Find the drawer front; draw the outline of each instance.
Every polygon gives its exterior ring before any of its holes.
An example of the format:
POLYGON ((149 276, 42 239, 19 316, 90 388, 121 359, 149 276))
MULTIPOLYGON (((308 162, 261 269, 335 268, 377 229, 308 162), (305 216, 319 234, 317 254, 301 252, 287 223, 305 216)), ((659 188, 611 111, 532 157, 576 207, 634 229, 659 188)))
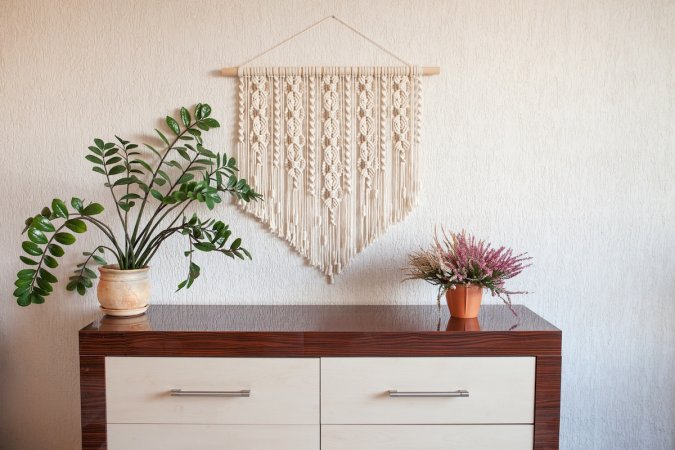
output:
POLYGON ((413 449, 440 450, 533 450, 533 426, 529 425, 323 425, 321 450, 409 450, 413 449))
POLYGON ((535 357, 472 357, 426 358, 324 358, 321 362, 322 423, 331 424, 532 424, 534 411, 535 357), (468 396, 458 396, 467 395, 457 391, 468 391, 468 396))
POLYGON ((108 424, 108 450, 271 450, 320 450, 320 431, 318 425, 195 425, 173 424, 108 424))
POLYGON ((109 423, 233 424, 319 424, 319 360, 307 358, 196 358, 135 357, 108 357, 105 361, 107 417, 109 423), (183 390, 179 395, 171 395, 171 390, 183 390), (235 395, 244 395, 246 390, 251 391, 248 397, 235 395), (206 391, 206 395, 199 395, 196 391, 206 391))

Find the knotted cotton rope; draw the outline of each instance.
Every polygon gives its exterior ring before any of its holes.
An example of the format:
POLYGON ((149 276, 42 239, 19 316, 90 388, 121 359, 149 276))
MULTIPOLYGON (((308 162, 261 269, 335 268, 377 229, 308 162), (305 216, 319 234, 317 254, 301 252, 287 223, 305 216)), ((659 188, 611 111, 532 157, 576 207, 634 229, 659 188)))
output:
POLYGON ((239 72, 239 142, 237 147, 240 175, 264 195, 263 201, 248 203, 244 208, 269 226, 270 230, 284 239, 313 266, 318 268, 332 281, 356 255, 387 230, 391 224, 401 221, 415 205, 419 189, 418 152, 421 128, 421 68, 412 66, 398 67, 240 67, 239 72))

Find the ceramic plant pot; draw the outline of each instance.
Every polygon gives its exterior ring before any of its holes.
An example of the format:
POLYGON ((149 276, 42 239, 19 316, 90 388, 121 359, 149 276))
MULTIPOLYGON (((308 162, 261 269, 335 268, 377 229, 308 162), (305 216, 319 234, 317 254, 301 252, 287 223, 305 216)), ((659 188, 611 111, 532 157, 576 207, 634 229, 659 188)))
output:
POLYGON ((472 319, 478 316, 482 299, 482 293, 483 289, 479 285, 455 285, 453 289, 446 290, 446 298, 450 311, 450 316, 465 319, 472 319))
POLYGON ((133 316, 142 314, 148 309, 151 290, 149 275, 149 267, 129 270, 120 270, 116 264, 99 267, 100 277, 97 288, 97 296, 102 309, 106 314, 114 316, 133 316))

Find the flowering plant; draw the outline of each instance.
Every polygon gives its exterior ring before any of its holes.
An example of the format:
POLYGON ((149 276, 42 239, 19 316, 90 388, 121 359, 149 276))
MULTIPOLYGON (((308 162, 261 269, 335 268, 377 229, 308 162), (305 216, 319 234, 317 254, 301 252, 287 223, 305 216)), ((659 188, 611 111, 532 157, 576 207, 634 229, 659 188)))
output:
POLYGON ((532 264, 528 263, 532 258, 525 253, 514 255, 512 249, 504 247, 493 248, 491 244, 483 240, 478 240, 473 236, 464 232, 448 234, 443 230, 441 239, 435 232, 434 243, 429 249, 416 252, 409 256, 409 265, 406 272, 406 280, 421 279, 439 287, 439 302, 442 294, 458 285, 473 284, 489 290, 493 295, 498 297, 511 308, 511 295, 528 293, 524 291, 510 291, 505 288, 505 281, 514 277, 532 264))

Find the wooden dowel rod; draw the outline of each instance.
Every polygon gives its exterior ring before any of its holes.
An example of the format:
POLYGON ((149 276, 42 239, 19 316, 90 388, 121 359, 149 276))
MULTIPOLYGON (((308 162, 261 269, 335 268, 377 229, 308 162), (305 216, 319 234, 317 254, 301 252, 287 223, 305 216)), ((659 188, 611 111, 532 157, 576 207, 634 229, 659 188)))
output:
MULTIPOLYGON (((422 68, 422 76, 431 76, 440 74, 440 67, 436 66, 426 66, 422 68)), ((221 72, 222 75, 228 77, 234 77, 238 76, 238 67, 228 67, 222 69, 221 72)))

